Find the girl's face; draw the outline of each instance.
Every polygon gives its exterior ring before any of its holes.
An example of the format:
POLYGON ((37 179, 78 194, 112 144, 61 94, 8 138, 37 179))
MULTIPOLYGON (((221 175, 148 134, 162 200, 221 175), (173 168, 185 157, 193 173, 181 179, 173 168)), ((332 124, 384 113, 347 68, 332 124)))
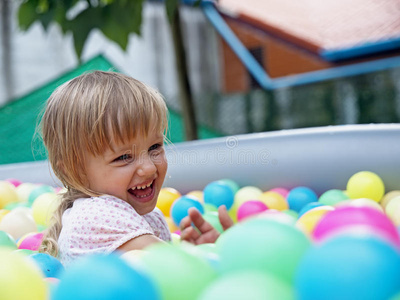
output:
POLYGON ((110 149, 105 151, 102 155, 94 156, 86 152, 85 161, 85 166, 88 183, 88 187, 92 190, 100 194, 108 194, 119 198, 129 203, 141 216, 150 212, 156 207, 158 195, 162 186, 167 170, 167 161, 165 155, 163 140, 163 135, 155 130, 149 132, 148 137, 136 137, 136 138, 122 143, 112 144, 115 152, 110 149))

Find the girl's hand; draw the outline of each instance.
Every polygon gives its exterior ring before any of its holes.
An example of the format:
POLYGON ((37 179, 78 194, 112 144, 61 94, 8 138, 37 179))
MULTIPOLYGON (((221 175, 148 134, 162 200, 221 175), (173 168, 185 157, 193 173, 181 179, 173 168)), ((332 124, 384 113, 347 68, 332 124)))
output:
MULTIPOLYGON (((188 212, 189 215, 187 217, 183 218, 180 224, 181 234, 181 240, 187 241, 196 245, 200 244, 209 243, 213 243, 219 238, 220 234, 213 226, 204 219, 199 211, 195 208, 190 208, 188 212), (194 225, 198 230, 196 230, 193 226, 194 225)), ((225 230, 233 226, 233 222, 228 214, 225 206, 220 206, 218 209, 218 214, 220 222, 224 230, 225 230)))

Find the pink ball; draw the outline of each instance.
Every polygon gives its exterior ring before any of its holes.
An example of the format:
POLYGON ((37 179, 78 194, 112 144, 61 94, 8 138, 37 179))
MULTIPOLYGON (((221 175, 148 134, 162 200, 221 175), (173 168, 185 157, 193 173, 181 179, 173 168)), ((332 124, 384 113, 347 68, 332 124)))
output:
POLYGON ((43 233, 42 232, 38 233, 29 234, 25 237, 23 237, 22 236, 21 241, 18 242, 18 248, 21 249, 26 249, 34 251, 38 251, 43 239, 43 233))
POLYGON ((284 197, 286 198, 289 192, 289 190, 285 188, 280 187, 276 187, 276 188, 271 189, 268 191, 275 192, 276 192, 280 194, 284 197))
POLYGON ((395 226, 385 214, 374 208, 364 206, 363 207, 342 206, 344 207, 338 207, 334 210, 327 213, 316 226, 312 234, 314 241, 321 241, 335 234, 349 232, 357 232, 356 228, 367 230, 370 228, 370 232, 376 234, 389 241, 398 247, 400 247, 400 238, 395 226))
POLYGON ((267 205, 260 201, 256 200, 250 200, 245 202, 238 208, 237 215, 237 220, 240 221, 251 216, 255 215, 267 210, 268 209, 267 205))
POLYGON ((9 179, 4 180, 10 183, 16 187, 18 187, 22 182, 16 179, 11 178, 9 179))

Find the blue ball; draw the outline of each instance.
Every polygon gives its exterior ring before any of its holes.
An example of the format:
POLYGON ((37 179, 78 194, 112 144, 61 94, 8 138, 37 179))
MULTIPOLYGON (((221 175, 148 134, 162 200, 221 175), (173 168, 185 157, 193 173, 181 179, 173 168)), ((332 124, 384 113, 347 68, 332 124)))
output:
POLYGON ((218 208, 220 205, 225 205, 228 210, 232 207, 234 200, 234 193, 231 187, 226 183, 222 181, 216 181, 209 184, 204 188, 203 193, 204 203, 211 204, 218 208))
POLYGON ((334 237, 318 247, 313 248, 304 256, 299 265, 295 280, 295 288, 299 299, 321 299, 328 300, 332 299, 372 300, 389 299, 400 291, 400 255, 398 251, 389 244, 380 239, 370 236, 344 236, 334 237))
POLYGON ((296 211, 296 212, 300 212, 303 207, 309 203, 318 201, 318 198, 315 192, 311 189, 307 187, 303 187, 301 186, 295 188, 291 190, 287 196, 287 200, 290 209, 296 211))
POLYGON ((94 254, 96 255, 90 255, 76 261, 68 267, 61 277, 58 286, 55 288, 51 298, 53 300, 114 300, 143 299, 156 300, 161 299, 158 288, 148 275, 135 269, 116 254, 104 255, 94 254))
POLYGON ((325 206, 322 203, 318 202, 312 202, 307 204, 300 210, 300 211, 298 215, 298 218, 300 218, 303 214, 312 209, 316 207, 323 206, 325 206))
POLYGON ((61 273, 64 271, 64 267, 58 259, 48 254, 44 253, 36 253, 29 255, 29 256, 41 270, 45 277, 58 278, 59 278, 61 273))
POLYGON ((189 208, 194 207, 198 209, 201 213, 202 215, 204 212, 204 208, 202 204, 194 197, 185 195, 177 199, 173 204, 171 208, 170 214, 175 224, 178 226, 183 218, 187 216, 188 216, 188 212, 189 208))

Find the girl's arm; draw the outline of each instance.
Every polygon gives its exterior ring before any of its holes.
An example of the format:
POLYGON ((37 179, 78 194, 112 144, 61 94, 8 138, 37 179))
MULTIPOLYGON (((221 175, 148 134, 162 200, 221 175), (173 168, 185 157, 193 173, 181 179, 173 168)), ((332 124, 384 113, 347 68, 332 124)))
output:
POLYGON ((133 250, 143 250, 147 247, 155 243, 159 243, 160 242, 164 243, 164 241, 153 235, 147 234, 145 234, 128 241, 116 249, 117 250, 123 252, 127 252, 133 250))
MULTIPOLYGON (((214 227, 203 218, 201 214, 198 210, 194 208, 189 208, 189 215, 183 219, 180 224, 181 232, 181 240, 187 241, 196 245, 200 244, 209 243, 213 243, 219 238, 220 234, 214 227), (192 225, 192 223, 198 229, 197 231, 192 225)), ((220 222, 224 230, 226 230, 232 226, 233 226, 233 222, 228 213, 225 206, 220 206, 218 209, 218 214, 220 222)))

